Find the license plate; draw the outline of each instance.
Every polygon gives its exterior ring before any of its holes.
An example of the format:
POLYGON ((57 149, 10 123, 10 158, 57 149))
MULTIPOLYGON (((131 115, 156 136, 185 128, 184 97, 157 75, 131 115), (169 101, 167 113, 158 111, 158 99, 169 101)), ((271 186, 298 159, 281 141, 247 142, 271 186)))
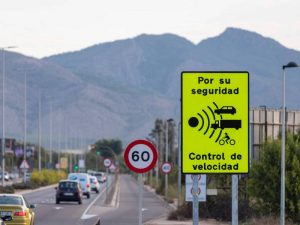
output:
POLYGON ((64 193, 65 196, 73 196, 73 193, 64 193))
POLYGON ((12 214, 12 212, 10 211, 1 211, 0 213, 1 217, 7 216, 11 216, 12 214))

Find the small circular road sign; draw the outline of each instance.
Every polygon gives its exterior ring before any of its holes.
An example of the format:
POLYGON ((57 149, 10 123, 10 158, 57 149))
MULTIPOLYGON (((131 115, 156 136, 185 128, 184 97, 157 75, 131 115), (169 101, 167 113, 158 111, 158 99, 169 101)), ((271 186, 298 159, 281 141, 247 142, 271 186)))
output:
POLYGON ((111 166, 112 162, 110 158, 105 158, 103 162, 105 167, 108 168, 111 166))
POLYGON ((126 164, 129 169, 137 173, 143 173, 147 172, 152 169, 155 165, 157 161, 158 156, 157 151, 151 142, 144 140, 135 140, 128 145, 124 153, 124 159, 126 164))
POLYGON ((200 186, 199 188, 198 186, 198 191, 194 191, 193 186, 191 189, 191 194, 194 196, 199 196, 201 192, 200 186))
POLYGON ((201 176, 202 175, 192 175, 194 174, 190 175, 190 177, 192 181, 196 178, 197 180, 197 177, 200 182, 201 176))
POLYGON ((168 174, 171 173, 172 169, 172 164, 169 162, 164 162, 161 166, 160 168, 161 170, 164 174, 168 174))

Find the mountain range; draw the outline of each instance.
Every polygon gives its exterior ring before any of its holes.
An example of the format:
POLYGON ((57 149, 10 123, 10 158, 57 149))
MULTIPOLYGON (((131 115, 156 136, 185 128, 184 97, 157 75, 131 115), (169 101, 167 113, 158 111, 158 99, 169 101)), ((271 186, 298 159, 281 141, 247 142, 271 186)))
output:
MULTIPOLYGON (((182 71, 248 71, 250 75, 250 106, 264 106, 277 108, 281 106, 282 86, 282 66, 290 61, 300 62, 300 52, 285 47, 275 40, 250 31, 234 28, 228 28, 218 36, 202 40, 197 45, 186 39, 172 34, 154 35, 143 34, 133 38, 95 45, 78 51, 64 53, 40 59, 35 58, 12 52, 5 52, 6 79, 5 84, 5 104, 6 132, 8 136, 23 140, 25 123, 25 95, 27 108, 26 121, 28 141, 37 142, 38 126, 39 98, 41 103, 42 138, 44 146, 49 146, 50 140, 50 130, 52 130, 52 138, 56 143, 54 148, 62 148, 59 144, 67 140, 69 147, 87 144, 95 140, 105 138, 119 138, 125 142, 138 138, 146 138, 154 125, 155 118, 167 119, 174 118, 178 123, 180 112, 180 77, 182 71)), ((287 69, 286 98, 288 107, 295 109, 300 107, 298 99, 300 95, 298 69, 287 69)))

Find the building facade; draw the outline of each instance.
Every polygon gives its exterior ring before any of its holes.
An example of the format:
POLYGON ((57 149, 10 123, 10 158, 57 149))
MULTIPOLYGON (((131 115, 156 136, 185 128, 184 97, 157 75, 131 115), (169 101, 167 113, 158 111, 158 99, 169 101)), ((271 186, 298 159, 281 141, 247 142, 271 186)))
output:
MULTIPOLYGON (((251 160, 259 160, 260 156, 260 151, 264 142, 268 139, 273 140, 278 139, 281 132, 281 128, 282 120, 281 122, 282 110, 280 109, 268 109, 265 105, 260 107, 250 109, 249 117, 250 125, 250 132, 249 136, 250 142, 250 152, 249 152, 251 160)), ((287 130, 293 133, 297 133, 297 132, 300 127, 300 111, 286 110, 286 124, 287 130)))

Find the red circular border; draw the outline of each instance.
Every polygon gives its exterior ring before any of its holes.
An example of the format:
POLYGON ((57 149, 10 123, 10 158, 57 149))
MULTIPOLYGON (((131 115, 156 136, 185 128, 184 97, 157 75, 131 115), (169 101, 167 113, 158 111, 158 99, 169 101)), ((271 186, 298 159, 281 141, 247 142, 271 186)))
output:
POLYGON ((147 172, 152 169, 155 165, 157 161, 158 156, 156 148, 155 148, 151 142, 144 140, 136 140, 132 142, 126 147, 126 149, 124 153, 124 157, 125 163, 130 170, 135 172, 138 173, 143 173, 147 172), (137 168, 132 165, 129 160, 129 153, 132 148, 136 145, 138 145, 141 144, 148 146, 151 150, 153 154, 153 160, 150 165, 145 168, 139 169, 141 168, 137 168))
MULTIPOLYGON (((201 193, 201 189, 202 188, 198 187, 198 192, 197 197, 198 195, 198 198, 201 193)), ((191 193, 193 196, 193 186, 191 189, 191 193)))
POLYGON ((198 174, 191 174, 191 179, 193 182, 193 176, 198 176, 198 181, 202 180, 201 179, 201 174, 196 175, 198 174))
POLYGON ((165 162, 161 164, 160 169, 162 173, 166 174, 170 174, 172 171, 173 167, 171 163, 169 162, 165 162), (162 168, 164 164, 169 164, 171 168, 169 172, 164 172, 162 169, 162 168))
POLYGON ((104 164, 104 162, 106 159, 110 160, 110 164, 111 165, 107 166, 104 165, 107 169, 108 168, 112 165, 112 160, 109 158, 105 158, 103 161, 103 165, 104 164))

